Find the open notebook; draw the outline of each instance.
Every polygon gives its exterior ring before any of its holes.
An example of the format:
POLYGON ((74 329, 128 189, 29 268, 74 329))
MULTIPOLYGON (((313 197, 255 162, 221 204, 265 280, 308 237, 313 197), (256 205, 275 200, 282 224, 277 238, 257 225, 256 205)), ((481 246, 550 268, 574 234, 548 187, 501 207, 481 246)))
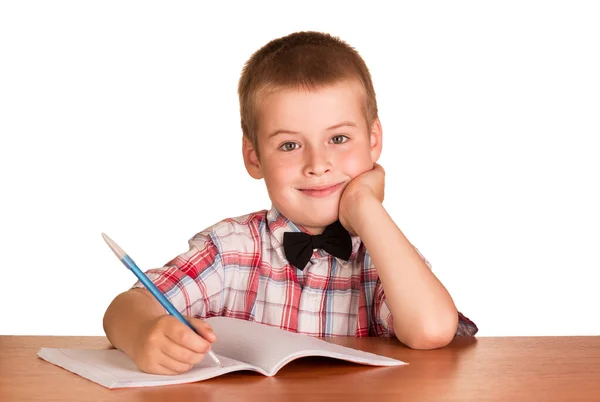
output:
POLYGON ((45 360, 108 388, 141 387, 186 383, 204 380, 235 371, 252 370, 267 376, 273 376, 285 365, 295 359, 308 356, 324 356, 361 364, 377 366, 399 366, 407 363, 390 358, 333 344, 305 335, 289 332, 278 328, 247 321, 223 317, 213 317, 206 320, 210 324, 218 339, 212 346, 213 351, 217 355, 223 366, 217 368, 208 357, 184 374, 170 376, 149 374, 139 371, 132 360, 117 349, 96 350, 41 348, 37 355, 45 360))

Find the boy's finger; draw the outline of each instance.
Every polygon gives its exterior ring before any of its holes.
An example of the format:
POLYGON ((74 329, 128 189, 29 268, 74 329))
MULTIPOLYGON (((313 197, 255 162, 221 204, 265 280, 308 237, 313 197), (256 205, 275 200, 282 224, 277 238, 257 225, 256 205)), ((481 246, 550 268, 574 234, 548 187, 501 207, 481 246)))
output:
POLYGON ((384 174, 385 174, 385 170, 384 169, 380 164, 376 163, 374 163, 373 170, 375 170, 379 171, 384 174))
POLYGON ((190 323, 196 330, 198 334, 211 343, 216 341, 217 338, 212 329, 210 325, 206 322, 200 319, 193 318, 189 318, 190 323))
MULTIPOLYGON (((204 338, 204 336, 193 331, 186 325, 178 321, 171 326, 167 327, 164 333, 169 339, 179 345, 198 353, 205 353, 210 347, 210 342, 204 338)), ((186 319, 191 323, 191 319, 187 318, 186 319)))
POLYGON ((178 361, 166 355, 163 355, 163 359, 160 360, 159 366, 161 367, 161 371, 165 372, 167 375, 180 374, 184 373, 190 370, 194 366, 191 364, 189 364, 178 361))
POLYGON ((205 347, 203 351, 196 351, 189 349, 184 346, 177 343, 169 339, 160 346, 160 350, 164 355, 181 363, 192 365, 196 364, 203 360, 204 354, 208 351, 210 347, 208 342, 204 341, 205 347))

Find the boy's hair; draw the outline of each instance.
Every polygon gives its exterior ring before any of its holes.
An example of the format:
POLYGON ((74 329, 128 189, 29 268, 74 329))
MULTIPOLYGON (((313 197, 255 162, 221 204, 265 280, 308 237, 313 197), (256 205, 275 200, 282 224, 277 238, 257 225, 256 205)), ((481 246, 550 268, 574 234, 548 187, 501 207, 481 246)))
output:
POLYGON ((271 41, 255 52, 246 63, 242 71, 238 87, 242 132, 258 154, 257 134, 258 118, 258 108, 263 98, 270 93, 283 88, 295 88, 311 90, 345 80, 357 80, 364 89, 364 101, 363 110, 369 130, 378 115, 375 93, 370 73, 364 61, 355 49, 339 38, 326 33, 306 31, 291 34, 271 41))

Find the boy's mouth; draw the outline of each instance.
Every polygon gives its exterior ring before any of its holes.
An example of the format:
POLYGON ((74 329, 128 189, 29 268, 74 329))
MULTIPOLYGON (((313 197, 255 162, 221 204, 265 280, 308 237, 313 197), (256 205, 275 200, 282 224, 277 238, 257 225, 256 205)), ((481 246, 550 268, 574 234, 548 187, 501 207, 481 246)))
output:
POLYGON ((341 183, 316 186, 304 188, 298 188, 304 194, 312 197, 316 197, 320 198, 329 196, 339 190, 343 186, 344 182, 341 183))

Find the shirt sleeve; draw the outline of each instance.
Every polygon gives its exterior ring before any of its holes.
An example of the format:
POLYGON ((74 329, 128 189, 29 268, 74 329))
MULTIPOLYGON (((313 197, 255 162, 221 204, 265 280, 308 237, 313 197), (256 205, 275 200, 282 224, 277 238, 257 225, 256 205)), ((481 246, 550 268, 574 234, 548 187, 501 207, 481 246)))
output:
MULTIPOLYGON (((375 299, 374 304, 376 321, 374 331, 377 336, 395 336, 394 327, 394 322, 393 317, 386 303, 386 296, 381 283, 379 279, 375 289, 375 299)), ((458 324, 455 336, 473 336, 478 332, 478 328, 474 322, 469 319, 460 312, 458 312, 458 324)), ((421 253, 417 248, 413 246, 419 255, 430 269, 432 269, 432 265, 421 253)))
MULTIPOLYGON (((221 295, 223 287, 223 270, 219 251, 209 235, 199 234, 189 241, 189 251, 179 255, 162 267, 148 270, 146 274, 149 278, 181 314, 200 318, 204 318, 215 315, 221 310, 221 295)), ((131 288, 142 288, 145 286, 138 280, 131 288)))

